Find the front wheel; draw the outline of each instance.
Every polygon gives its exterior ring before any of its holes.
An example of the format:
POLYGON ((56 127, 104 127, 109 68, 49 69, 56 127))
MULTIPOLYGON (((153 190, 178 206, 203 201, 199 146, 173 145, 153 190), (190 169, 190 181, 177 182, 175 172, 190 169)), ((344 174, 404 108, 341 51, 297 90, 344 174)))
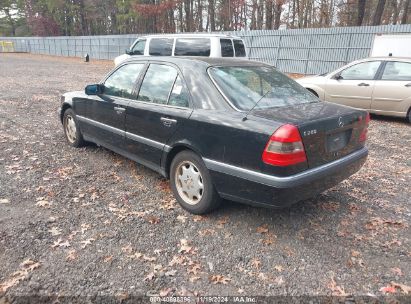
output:
POLYGON ((76 147, 80 147, 84 145, 84 140, 80 131, 76 117, 74 111, 70 108, 64 112, 63 119, 63 126, 66 139, 71 146, 76 147))
POLYGON ((170 170, 170 182, 173 193, 180 205, 186 210, 194 214, 204 214, 209 212, 218 207, 221 200, 212 183, 210 174, 204 163, 200 157, 191 151, 183 151, 176 155, 172 162, 170 170))

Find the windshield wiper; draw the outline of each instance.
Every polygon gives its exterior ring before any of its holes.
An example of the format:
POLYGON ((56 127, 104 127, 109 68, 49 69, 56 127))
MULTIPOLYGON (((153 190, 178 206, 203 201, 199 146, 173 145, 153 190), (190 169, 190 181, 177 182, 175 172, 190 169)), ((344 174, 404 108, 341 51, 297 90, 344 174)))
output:
POLYGON ((264 94, 253 106, 246 114, 243 118, 242 121, 246 121, 247 119, 247 117, 251 112, 258 104, 263 98, 265 98, 268 93, 272 92, 272 88, 269 88, 271 89, 264 93, 264 94))

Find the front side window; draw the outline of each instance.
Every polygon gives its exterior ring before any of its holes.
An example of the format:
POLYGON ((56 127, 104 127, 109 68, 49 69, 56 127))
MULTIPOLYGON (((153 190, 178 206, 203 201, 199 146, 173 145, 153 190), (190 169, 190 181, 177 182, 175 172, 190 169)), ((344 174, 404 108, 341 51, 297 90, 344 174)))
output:
POLYGON ((150 40, 149 47, 149 54, 153 56, 170 56, 172 55, 172 51, 174 40, 175 39, 169 38, 153 38, 150 40))
POLYGON ((209 69, 210 75, 226 98, 238 109, 243 111, 247 111, 253 108, 256 103, 255 109, 264 109, 290 106, 307 103, 318 102, 318 98, 291 79, 271 67, 265 66, 224 66, 222 67, 213 67, 209 69))
POLYGON ((139 40, 133 47, 131 53, 134 55, 144 55, 145 46, 146 42, 145 38, 144 40, 139 40))
POLYGON ((112 74, 109 77, 104 84, 104 94, 114 96, 125 98, 132 98, 132 94, 134 87, 136 81, 138 77, 144 66, 142 62, 141 64, 128 64, 123 66, 118 69, 112 74))
POLYGON ((235 55, 237 57, 246 57, 246 53, 243 41, 242 40, 234 39, 233 42, 234 43, 235 55))
POLYGON ((175 56, 210 56, 210 50, 211 46, 210 39, 208 38, 178 38, 177 40, 176 38, 176 43, 174 53, 175 56))
POLYGON ((167 104, 170 92, 173 86, 177 76, 177 70, 171 66, 156 64, 150 64, 150 65, 146 73, 137 98, 140 101, 151 102, 159 104, 167 104))
POLYGON ((233 57, 234 55, 233 45, 231 39, 220 39, 221 49, 221 56, 224 57, 233 57))
POLYGON ((352 66, 342 71, 340 74, 343 80, 373 80, 381 62, 379 61, 372 61, 370 62, 360 63, 352 66))
POLYGON ((411 79, 411 63, 389 61, 391 62, 387 62, 381 79, 384 80, 408 81, 410 81, 411 79))

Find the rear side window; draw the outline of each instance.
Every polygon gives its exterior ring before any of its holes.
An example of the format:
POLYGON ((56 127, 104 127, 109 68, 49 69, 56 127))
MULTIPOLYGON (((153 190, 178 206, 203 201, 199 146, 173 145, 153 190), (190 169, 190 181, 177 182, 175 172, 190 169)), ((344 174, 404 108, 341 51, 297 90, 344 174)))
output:
POLYGON ((232 43, 231 39, 220 39, 221 49, 221 56, 224 57, 232 57, 234 56, 234 52, 232 43))
POLYGON ((210 39, 206 38, 177 38, 174 53, 175 56, 210 56, 210 39))
POLYGON ((243 41, 236 39, 238 40, 233 40, 235 52, 235 56, 238 57, 246 57, 246 53, 243 41))
POLYGON ((171 66, 156 64, 150 64, 150 65, 146 73, 137 98, 140 101, 151 102, 161 104, 167 104, 170 92, 173 86, 177 76, 177 70, 171 66))
POLYGON ((180 76, 178 75, 175 82, 169 98, 168 105, 182 107, 188 107, 189 105, 189 96, 188 91, 182 80, 180 76))
POLYGON ((411 63, 399 62, 387 62, 381 79, 384 80, 408 81, 410 81, 411 79, 411 63))
POLYGON ((114 96, 126 98, 132 98, 132 94, 134 87, 136 81, 138 77, 144 66, 144 64, 128 64, 123 66, 118 69, 105 81, 104 86, 104 94, 114 96))
POLYGON ((149 54, 153 56, 170 56, 172 55, 172 51, 174 39, 166 38, 154 38, 150 40, 149 47, 149 54))

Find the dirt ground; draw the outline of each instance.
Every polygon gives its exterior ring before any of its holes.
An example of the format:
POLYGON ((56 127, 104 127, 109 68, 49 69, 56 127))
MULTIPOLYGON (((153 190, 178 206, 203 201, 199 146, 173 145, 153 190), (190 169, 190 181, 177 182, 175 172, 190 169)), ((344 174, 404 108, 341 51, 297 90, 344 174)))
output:
POLYGON ((286 210, 268 210, 227 202, 218 210, 207 216, 193 216, 182 210, 174 200, 166 180, 154 172, 103 148, 91 145, 80 149, 71 148, 65 141, 57 112, 61 94, 67 91, 82 90, 86 84, 97 83, 112 67, 111 61, 84 63, 79 59, 18 54, 0 54, 0 304, 20 296, 35 295, 58 297, 71 296, 112 296, 119 300, 142 295, 192 295, 293 296, 346 295, 374 297, 411 295, 411 190, 411 125, 404 120, 373 116, 370 126, 368 146, 370 150, 369 160, 359 173, 314 199, 302 202, 286 210))

